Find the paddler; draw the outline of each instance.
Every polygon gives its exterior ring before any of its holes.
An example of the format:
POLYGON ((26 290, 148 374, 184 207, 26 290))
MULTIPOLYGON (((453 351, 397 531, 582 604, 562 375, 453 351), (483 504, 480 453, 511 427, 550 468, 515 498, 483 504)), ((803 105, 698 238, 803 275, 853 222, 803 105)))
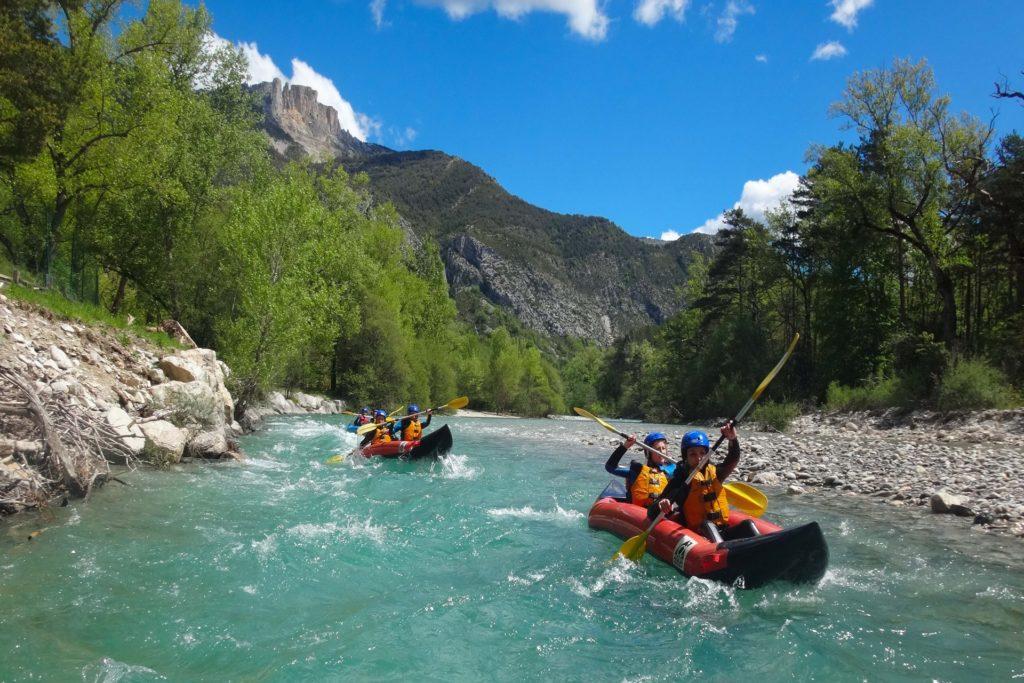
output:
POLYGON ((665 488, 675 468, 675 464, 667 457, 668 447, 667 437, 662 432, 651 432, 644 439, 643 443, 657 452, 644 449, 647 455, 645 463, 634 460, 626 467, 619 466, 621 458, 636 442, 636 434, 629 436, 626 441, 614 450, 605 464, 606 471, 613 475, 625 478, 627 494, 630 502, 646 507, 655 501, 665 488))
POLYGON ((710 439, 704 431, 696 430, 685 433, 681 443, 681 453, 684 459, 677 468, 674 475, 657 500, 648 507, 648 517, 652 519, 662 512, 669 514, 680 509, 686 527, 717 543, 730 539, 757 535, 756 526, 749 520, 734 526, 728 527, 729 508, 723 482, 735 470, 740 458, 740 446, 735 429, 730 422, 721 428, 721 433, 728 441, 728 451, 725 459, 717 466, 707 462, 693 477, 689 484, 685 482, 710 449, 710 439))
POLYGON ((391 431, 392 425, 384 421, 387 415, 386 410, 380 409, 376 409, 373 413, 373 422, 379 426, 365 435, 363 440, 360 444, 360 448, 368 446, 372 446, 392 441, 391 431))
POLYGON ((360 409, 358 414, 355 418, 352 424, 353 426, 358 427, 366 424, 371 421, 370 414, 370 408, 365 406, 360 409))
POLYGON ((423 434, 423 430, 430 425, 432 417, 432 409, 425 410, 427 417, 425 422, 421 423, 419 418, 420 412, 420 407, 416 404, 409 404, 407 407, 407 416, 398 423, 394 429, 399 432, 402 441, 413 441, 420 440, 423 434))

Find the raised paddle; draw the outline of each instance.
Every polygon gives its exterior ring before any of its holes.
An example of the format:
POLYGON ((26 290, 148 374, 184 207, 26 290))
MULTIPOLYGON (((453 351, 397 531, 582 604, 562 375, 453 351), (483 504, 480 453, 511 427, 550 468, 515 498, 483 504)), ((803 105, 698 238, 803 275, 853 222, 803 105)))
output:
MULTIPOLYGON (((764 494, 752 486, 729 483, 724 484, 729 504, 747 514, 758 517, 764 514, 767 508, 767 499, 764 494)), ((574 411, 579 415, 593 420, 606 429, 628 440, 629 435, 619 430, 609 423, 584 409, 575 406, 574 411)), ((679 466, 680 462, 641 442, 635 442, 636 445, 652 453, 656 453, 668 461, 679 466)))
MULTIPOLYGON (((733 426, 738 424, 784 366, 791 356, 800 337, 797 332, 780 360, 759 385, 750 398, 729 422, 733 426)), ((701 471, 712 455, 719 447, 726 437, 722 434, 714 445, 703 457, 684 482, 689 484, 697 472, 701 471)))
POLYGON ((620 547, 613 557, 613 561, 621 556, 633 562, 639 562, 646 551, 647 540, 650 534, 657 524, 664 518, 665 513, 662 512, 657 516, 649 527, 641 533, 626 540, 620 547))
MULTIPOLYGON (((441 406, 431 409, 433 411, 440 411, 446 409, 459 409, 464 407, 469 404, 469 399, 466 395, 454 399, 441 406)), ((356 435, 364 435, 383 424, 392 423, 399 420, 393 418, 388 418, 380 423, 371 422, 361 426, 356 431, 356 435)), ((424 414, 429 411, 421 411, 399 418, 403 419, 424 414)))

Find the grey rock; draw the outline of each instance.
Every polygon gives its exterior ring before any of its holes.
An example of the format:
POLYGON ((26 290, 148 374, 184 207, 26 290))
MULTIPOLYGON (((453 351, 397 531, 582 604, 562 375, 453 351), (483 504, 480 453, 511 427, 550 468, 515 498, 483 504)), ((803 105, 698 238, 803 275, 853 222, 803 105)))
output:
POLYGON ((187 431, 180 429, 168 421, 162 420, 157 420, 141 423, 139 426, 146 439, 146 450, 151 457, 165 463, 174 463, 179 462, 183 453, 188 435, 187 431))
POLYGON ((202 458, 221 458, 230 450, 223 429, 216 429, 198 434, 188 441, 187 448, 187 452, 191 457, 202 458))
POLYGON ((54 362, 63 370, 69 370, 73 368, 74 364, 64 351, 55 345, 51 345, 49 348, 49 353, 54 362))
POLYGON ((930 500, 931 509, 935 513, 943 514, 951 512, 954 505, 962 506, 964 501, 962 497, 951 494, 945 491, 937 491, 931 495, 930 500))

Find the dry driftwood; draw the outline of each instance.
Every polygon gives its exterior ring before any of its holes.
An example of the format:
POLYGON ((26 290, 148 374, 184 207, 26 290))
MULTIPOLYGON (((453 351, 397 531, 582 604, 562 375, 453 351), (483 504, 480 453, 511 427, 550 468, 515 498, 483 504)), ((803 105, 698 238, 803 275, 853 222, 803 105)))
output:
POLYGON ((103 418, 67 401, 56 399, 43 400, 36 392, 31 382, 11 368, 0 366, 0 387, 3 391, 4 401, 0 403, 0 415, 18 418, 32 433, 21 433, 0 438, 0 508, 1 512, 41 506, 66 494, 76 497, 88 497, 94 487, 110 479, 110 460, 132 466, 135 462, 135 455, 122 438, 103 418))

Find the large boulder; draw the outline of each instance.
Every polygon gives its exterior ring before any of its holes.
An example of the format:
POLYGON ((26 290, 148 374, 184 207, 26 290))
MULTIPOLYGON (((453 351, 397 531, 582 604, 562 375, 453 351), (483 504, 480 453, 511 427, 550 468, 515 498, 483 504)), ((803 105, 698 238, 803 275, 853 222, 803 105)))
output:
POLYGON ((945 513, 966 516, 974 515, 968 507, 963 497, 951 494, 945 491, 940 490, 933 494, 930 499, 931 512, 943 514, 945 513))
POLYGON ((105 418, 108 424, 126 446, 137 456, 141 454, 146 444, 146 438, 140 427, 134 421, 121 407, 111 407, 105 414, 105 418))
POLYGON ((324 402, 322 397, 312 395, 301 392, 295 392, 292 397, 294 402, 297 403, 300 407, 309 412, 318 412, 322 410, 324 402))
POLYGON ((200 378, 203 374, 202 370, 190 361, 178 355, 171 355, 163 358, 159 361, 159 368, 171 381, 188 382, 193 382, 200 378))
POLYGON ((185 448, 188 432, 165 420, 157 420, 141 423, 140 427, 146 438, 146 452, 151 459, 165 463, 176 463, 180 460, 185 448))
POLYGON ((225 423, 225 416, 222 406, 222 401, 206 383, 196 381, 190 382, 172 381, 152 387, 150 391, 153 405, 157 410, 171 410, 170 419, 178 425, 194 425, 206 428, 223 427, 225 423))
POLYGON ((223 429, 216 429, 197 434, 188 442, 187 451, 190 457, 201 458, 221 458, 230 450, 228 442, 223 429))
POLYGON ((225 384, 226 378, 225 365, 217 360, 216 353, 210 349, 195 348, 183 350, 163 358, 159 361, 160 370, 173 382, 201 384, 208 388, 214 398, 213 409, 221 413, 217 423, 232 422, 234 410, 234 401, 225 384))

